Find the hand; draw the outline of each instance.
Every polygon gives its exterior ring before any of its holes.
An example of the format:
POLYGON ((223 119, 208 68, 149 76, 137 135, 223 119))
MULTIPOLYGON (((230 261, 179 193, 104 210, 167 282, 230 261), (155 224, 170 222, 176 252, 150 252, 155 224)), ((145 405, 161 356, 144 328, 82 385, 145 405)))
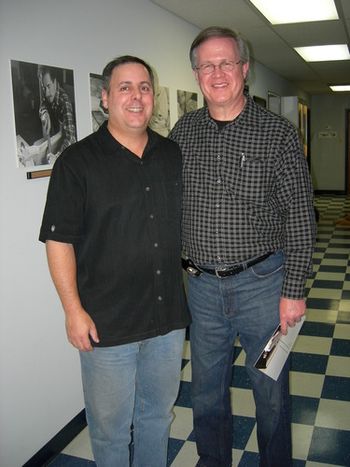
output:
POLYGON ((46 109, 40 109, 39 111, 39 115, 42 125, 43 136, 46 137, 50 135, 51 127, 50 115, 46 109))
POLYGON ((288 326, 294 327, 297 322, 299 322, 302 317, 305 313, 306 309, 306 304, 304 299, 295 300, 282 297, 280 300, 280 318, 281 330, 282 334, 286 335, 288 330, 288 326))
POLYGON ((91 344, 90 337, 94 342, 98 343, 99 341, 97 330, 93 321, 86 311, 82 309, 74 313, 66 314, 66 330, 68 339, 71 344, 79 350, 84 351, 90 351, 94 349, 91 344))

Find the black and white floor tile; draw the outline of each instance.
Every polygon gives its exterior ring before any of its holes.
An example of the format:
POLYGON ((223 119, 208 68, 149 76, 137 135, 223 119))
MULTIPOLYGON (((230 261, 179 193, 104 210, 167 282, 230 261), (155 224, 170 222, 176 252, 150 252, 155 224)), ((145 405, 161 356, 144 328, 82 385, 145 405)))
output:
MULTIPOLYGON (((316 206, 320 214, 317 243, 314 255, 314 273, 307 283, 307 316, 292 352, 292 370, 290 375, 292 404, 293 463, 295 467, 329 467, 350 466, 350 242, 350 228, 336 225, 335 221, 350 212, 350 198, 343 196, 321 196, 316 198, 316 206)), ((244 366, 245 353, 237 343, 236 347, 232 387, 233 426, 234 430, 233 453, 234 467, 258 467, 258 455, 253 396, 244 366)), ((168 467, 194 467, 198 459, 192 429, 192 419, 190 395, 191 375, 191 360, 190 345, 187 340, 185 345, 180 393, 175 408, 175 419, 172 426, 169 444, 168 467)), ((95 467, 86 428, 76 437, 50 465, 50 467, 95 467)))

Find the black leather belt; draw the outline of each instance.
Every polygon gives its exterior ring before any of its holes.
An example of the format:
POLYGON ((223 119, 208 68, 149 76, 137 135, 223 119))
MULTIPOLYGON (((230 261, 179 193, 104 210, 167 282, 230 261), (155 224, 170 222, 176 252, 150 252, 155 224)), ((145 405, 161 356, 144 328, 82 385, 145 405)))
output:
POLYGON ((203 272, 215 275, 220 278, 222 278, 235 275, 261 262, 269 257, 273 252, 269 252, 263 255, 239 264, 229 267, 220 269, 216 268, 209 269, 201 266, 197 266, 192 260, 188 259, 182 259, 182 265, 185 270, 191 275, 195 276, 199 276, 203 272))

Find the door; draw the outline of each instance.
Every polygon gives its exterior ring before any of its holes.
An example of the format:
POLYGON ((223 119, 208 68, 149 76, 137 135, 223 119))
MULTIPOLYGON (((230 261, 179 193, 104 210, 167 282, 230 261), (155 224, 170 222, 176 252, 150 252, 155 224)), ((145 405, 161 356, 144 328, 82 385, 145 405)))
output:
POLYGON ((346 122, 345 131, 346 142, 345 169, 345 190, 348 195, 350 194, 350 109, 346 109, 346 122))

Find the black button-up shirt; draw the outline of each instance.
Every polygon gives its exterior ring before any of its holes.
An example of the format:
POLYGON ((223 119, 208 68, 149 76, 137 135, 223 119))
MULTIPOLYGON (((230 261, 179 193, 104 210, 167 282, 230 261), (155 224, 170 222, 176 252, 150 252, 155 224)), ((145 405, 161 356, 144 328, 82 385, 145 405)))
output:
POLYGON ((230 265, 282 248, 286 256, 286 274, 282 293, 286 298, 303 298, 305 279, 311 271, 313 246, 315 238, 315 228, 312 187, 305 158, 302 151, 296 128, 288 121, 255 104, 248 95, 245 108, 235 120, 220 128, 205 108, 187 114, 177 122, 170 136, 179 144, 183 154, 183 246, 186 254, 199 264, 230 265))
POLYGON ((166 333, 172 330, 187 327, 189 320, 182 284, 180 227, 181 219, 181 152, 176 144, 149 130, 149 141, 141 159, 122 146, 113 138, 104 124, 98 131, 68 148, 57 160, 52 172, 39 240, 44 241, 49 239, 73 244, 76 254, 78 287, 82 304, 95 322, 100 339, 100 346, 108 346, 136 341, 166 333))

